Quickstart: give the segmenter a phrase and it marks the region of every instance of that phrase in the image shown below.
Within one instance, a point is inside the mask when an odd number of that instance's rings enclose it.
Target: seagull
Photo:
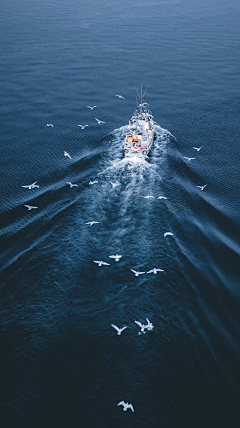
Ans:
[[[154,198],[156,197],[149,195],[148,195],[146,196],[143,197],[147,199]]]
[[[70,188],[74,187],[78,187],[78,185],[76,184],[74,184],[70,182],[65,182],[70,185]]]
[[[208,185],[206,184],[203,186],[197,186],[197,188],[201,189],[199,190],[204,190],[204,188]]]
[[[68,158],[72,159],[72,158],[68,152],[64,151],[64,156],[68,157]]]
[[[27,205],[23,205],[28,208],[29,211],[33,209],[37,209],[39,207]]]
[[[153,268],[153,269],[147,272],[148,273],[150,273],[157,274],[157,272],[163,272],[164,270],[163,269]]]
[[[141,323],[142,322],[136,321],[134,322],[141,328],[141,332],[145,333],[145,330],[146,326]]]
[[[35,188],[39,188],[39,185],[35,184],[37,183],[37,181],[29,185],[26,185],[20,187],[31,189]]]
[[[197,158],[182,157],[188,160],[189,161]]]
[[[94,106],[90,107],[92,106],[87,106],[87,108],[90,108],[92,110],[98,106]]]
[[[85,129],[83,128],[90,126],[88,125],[83,125],[85,126],[81,125],[77,125],[80,127],[82,128],[80,129]]]
[[[116,188],[114,187],[121,185],[118,183],[114,183],[110,181],[110,183],[111,183],[113,188]]]
[[[132,410],[133,413],[134,411],[134,409],[132,404],[126,403],[123,401],[122,401],[118,403],[118,406],[122,405],[123,407],[123,411],[127,411],[128,409],[128,408]]]
[[[156,199],[163,199],[167,200],[168,198],[164,196],[160,196]]]
[[[122,327],[124,328],[118,328],[116,325],[112,324],[110,325],[117,331],[117,335],[121,335],[122,331],[126,329],[128,327],[126,326]]]
[[[99,123],[97,124],[104,123],[106,122],[100,120],[96,118],[94,119]]]
[[[136,276],[140,276],[138,275],[143,274],[146,272],[139,272],[132,269],[131,270],[135,275]]]
[[[122,99],[126,99],[124,97],[120,95],[115,95],[118,97]]]
[[[102,261],[95,261],[93,262],[98,264],[98,266],[107,265],[111,265],[107,263]]]
[[[98,180],[94,180],[96,181],[91,181],[90,180],[89,185],[94,185],[92,184],[98,183]]]
[[[148,319],[147,317],[146,319],[148,324],[144,327],[149,331],[153,330],[154,326]]]
[[[195,149],[198,153],[200,151],[203,146],[202,146],[198,148],[197,147],[193,147],[193,149]]]
[[[90,221],[92,222],[88,222],[85,224],[90,224],[92,226],[94,224],[101,223],[96,221]]]
[[[108,257],[111,258],[115,259],[116,262],[118,262],[122,256],[117,254],[118,255],[112,255]]]
[[[52,124],[46,124],[45,128],[46,127],[54,127],[54,125]]]
[[[165,232],[164,235],[164,237],[169,236],[173,236],[173,233],[171,232]]]

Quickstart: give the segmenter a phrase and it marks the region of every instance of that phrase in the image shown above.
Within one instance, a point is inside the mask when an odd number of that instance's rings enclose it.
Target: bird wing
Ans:
[[[100,261],[94,261],[94,262],[100,264],[98,263],[103,263]]]
[[[156,271],[163,272],[164,270],[159,268],[157,269],[156,270]]]
[[[129,404],[128,406],[132,411],[133,413],[134,411],[134,409],[132,404]]]
[[[121,401],[116,405],[120,406],[121,405],[125,406],[125,402],[123,401]]]
[[[127,326],[123,326],[125,327],[121,328],[121,332],[127,328]]]
[[[138,274],[138,272],[132,269],[131,270],[134,274]]]
[[[111,265],[109,263],[103,262],[101,263],[104,265]]]
[[[141,323],[142,322],[137,321],[134,322],[142,328],[145,326]]]
[[[110,325],[117,331],[119,331],[119,329],[116,325],[112,324]]]
[[[20,187],[26,188],[29,188],[29,185],[24,185]]]
[[[108,257],[111,258],[115,259],[116,257],[117,256],[112,255]]]
[[[138,274],[144,274],[145,272],[146,271],[142,272],[138,272]]]
[[[155,270],[151,270],[146,273],[153,273],[154,271]]]
[[[31,208],[30,205],[24,205],[25,207],[30,208]]]

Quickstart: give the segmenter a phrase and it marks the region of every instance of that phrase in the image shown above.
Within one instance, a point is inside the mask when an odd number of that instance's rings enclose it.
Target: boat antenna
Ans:
[[[148,85],[143,95],[143,97],[144,97],[147,91],[148,87]]]

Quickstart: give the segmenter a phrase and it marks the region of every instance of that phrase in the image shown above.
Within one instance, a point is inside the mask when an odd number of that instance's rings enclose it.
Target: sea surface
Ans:
[[[0,149],[1,177],[0,330],[0,428],[240,428],[240,172],[239,165],[240,125],[240,0],[121,0],[41,0],[2,0],[0,7]],[[123,158],[122,146],[128,122],[136,106],[136,87],[139,91],[147,88],[145,97],[156,121],[156,138],[149,159],[136,162]],[[146,317],[154,324],[153,330],[142,333],[135,320],[146,324]],[[134,413],[117,404],[123,400],[133,405]],[[119,336],[111,324],[128,327]],[[146,273],[155,267],[163,269],[155,275]],[[35,182],[39,186],[32,189],[21,187]],[[110,265],[98,266],[94,261],[104,261]],[[108,256],[123,255],[118,262]],[[146,272],[136,277],[131,270]],[[38,207],[29,211],[25,205]],[[71,189],[67,182],[78,184]]]

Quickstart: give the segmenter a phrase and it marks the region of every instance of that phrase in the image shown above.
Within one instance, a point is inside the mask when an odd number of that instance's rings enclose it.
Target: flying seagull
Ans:
[[[92,110],[98,106],[94,106],[90,107],[92,106],[87,106],[87,108],[90,108]]]
[[[206,184],[202,186],[197,186],[197,188],[201,189],[199,190],[204,190],[204,188],[208,185]]]
[[[191,157],[192,158],[186,157],[182,157],[188,160],[189,161],[195,159],[197,158]]]
[[[163,199],[167,200],[168,198],[164,196],[160,196],[156,199]]]
[[[72,158],[68,152],[66,151],[64,151],[64,156],[68,157],[68,158],[72,159]]]
[[[193,147],[193,149],[195,149],[198,153],[200,151],[203,146],[202,146],[198,148],[197,147]]]
[[[163,269],[153,268],[153,269],[147,272],[148,273],[150,273],[157,274],[157,272],[163,272],[164,270]]]
[[[146,326],[141,323],[142,322],[136,321],[134,322],[141,328],[141,332],[145,332],[145,330]]]
[[[35,188],[39,188],[39,185],[35,184],[37,183],[37,181],[29,185],[24,185],[20,187],[31,189]]]
[[[111,265],[107,263],[102,261],[95,261],[93,262],[98,264],[98,266],[107,265]]]
[[[124,97],[120,95],[115,95],[118,97],[122,99],[126,99]]]
[[[123,411],[128,411],[126,410],[131,409],[133,413],[134,411],[134,409],[132,404],[126,403],[124,401],[120,401],[118,404],[118,406],[122,405],[123,407]]]
[[[82,128],[80,129],[85,129],[83,128],[90,126],[88,125],[83,125],[85,126],[81,125],[77,125],[80,127]]]
[[[33,209],[37,209],[39,207],[27,205],[23,205],[28,208],[29,211]]]
[[[164,237],[169,236],[173,236],[173,233],[171,232],[165,232],[164,235]]]
[[[154,326],[149,320],[150,319],[146,318],[148,324],[145,326],[148,331],[149,331],[153,330]]]
[[[114,187],[121,185],[118,183],[114,183],[110,181],[110,183],[111,183],[113,188],[116,188]]]
[[[121,335],[122,331],[126,329],[127,327],[128,326],[121,327],[123,328],[118,328],[116,325],[112,324],[110,325],[117,331],[117,335]]]
[[[90,226],[93,226],[91,225],[99,223],[101,222],[93,221],[89,221],[91,222],[87,222],[86,224],[90,224]]]
[[[116,262],[118,262],[122,256],[117,254],[118,255],[112,255],[108,257],[111,258],[115,259]]]
[[[74,184],[70,182],[65,182],[70,185],[70,188],[74,187],[78,187],[78,185],[76,184]]]
[[[97,124],[104,123],[106,122],[100,120],[96,118],[94,119],[99,123]]]
[[[138,275],[143,274],[146,272],[139,272],[132,269],[131,270],[135,275],[136,276],[140,276]]]
[[[143,197],[147,199],[154,198],[156,197],[149,195],[148,195],[146,196]]]
[[[98,180],[94,180],[96,181],[91,181],[90,180],[89,185],[94,185],[92,184],[98,183]]]
[[[46,127],[54,127],[54,125],[52,124],[46,124],[45,128]]]

